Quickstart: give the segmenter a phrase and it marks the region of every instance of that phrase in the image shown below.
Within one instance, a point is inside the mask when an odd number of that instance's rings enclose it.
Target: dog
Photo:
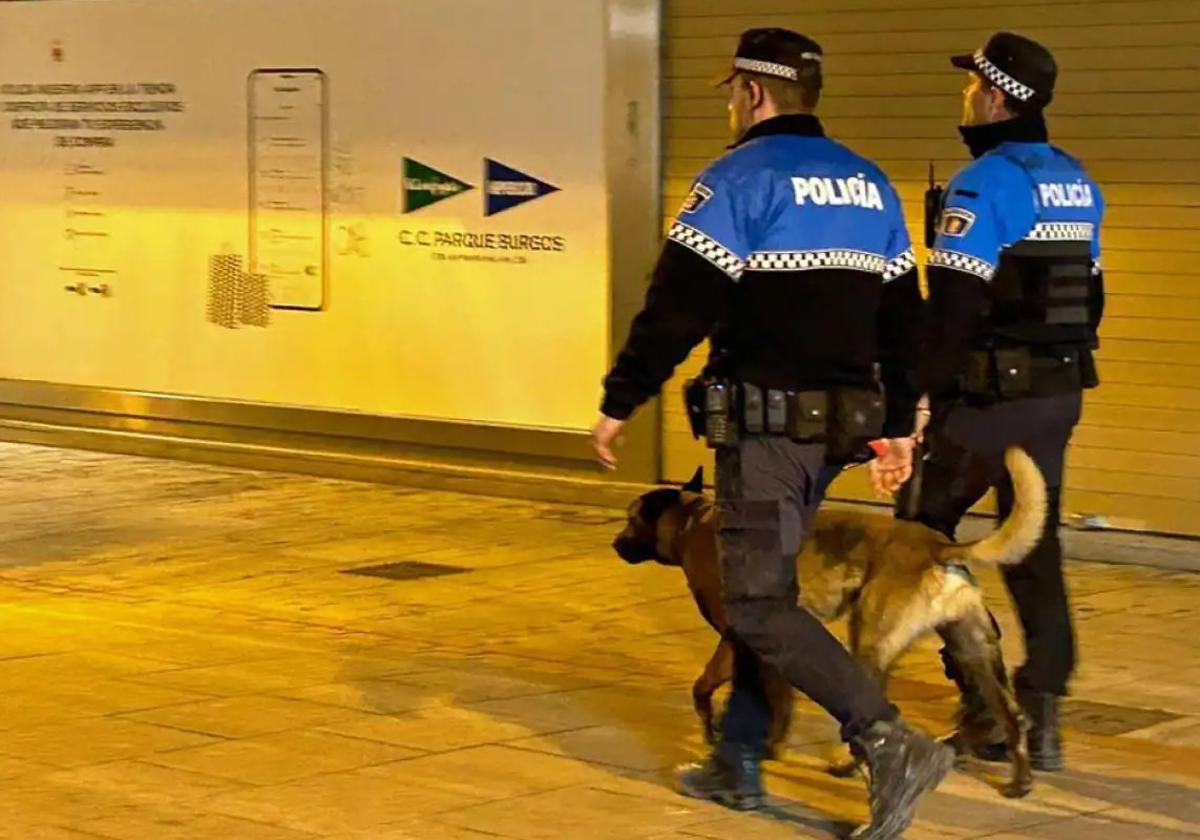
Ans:
[[[716,535],[715,506],[703,492],[702,467],[683,488],[664,488],[651,491],[638,498],[629,506],[626,528],[613,540],[613,548],[622,559],[631,564],[654,560],[664,565],[681,567],[700,614],[721,638],[716,649],[692,689],[693,704],[707,741],[715,744],[718,729],[714,712],[713,697],[716,691],[732,679],[734,646],[728,635],[728,624],[722,596]],[[795,697],[793,688],[773,666],[762,662],[760,676],[771,710],[768,740],[769,755],[776,757],[787,736]]]
[[[801,604],[824,622],[848,616],[848,647],[857,660],[884,685],[894,661],[924,634],[935,630],[944,639],[956,662],[1004,727],[1013,774],[1003,793],[1012,798],[1029,794],[1033,780],[1026,739],[1027,723],[1009,685],[997,633],[968,564],[1018,565],[1040,540],[1046,517],[1046,487],[1041,473],[1027,453],[1015,447],[1006,452],[1005,461],[1015,489],[1013,513],[991,535],[975,543],[958,544],[921,523],[846,510],[821,510],[796,562]],[[616,554],[631,565],[651,560],[682,568],[699,612],[722,638],[692,690],[694,706],[708,741],[716,739],[712,694],[732,679],[733,655],[721,593],[716,504],[703,493],[702,470],[698,471],[683,488],[660,488],[644,494],[629,505],[625,527],[612,542]],[[769,747],[774,755],[785,741],[794,699],[793,689],[776,669],[764,663],[762,677],[771,708]]]

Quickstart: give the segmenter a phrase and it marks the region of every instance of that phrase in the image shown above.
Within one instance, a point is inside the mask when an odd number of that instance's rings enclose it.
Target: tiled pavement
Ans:
[[[787,760],[770,765],[771,809],[765,814],[738,815],[678,797],[668,788],[670,766],[701,748],[687,690],[714,643],[673,569],[624,566],[608,549],[618,513],[5,444],[0,452],[0,836],[10,838],[292,840],[317,837],[422,840],[687,838],[832,837],[866,814],[862,782],[834,780],[821,772],[835,729],[815,708],[801,704]],[[1011,803],[994,790],[1003,767],[969,766],[928,799],[909,837],[1074,840],[1157,840],[1200,835],[1200,576],[1078,562],[1069,567],[1083,655],[1070,714],[1068,773],[1041,778],[1032,798]],[[954,697],[929,642],[905,658],[892,694],[911,719],[942,731]],[[366,567],[414,561],[453,567],[454,574],[405,580],[345,573]],[[983,580],[1006,622],[1010,661],[1019,661],[1019,646],[1000,584],[990,571]]]

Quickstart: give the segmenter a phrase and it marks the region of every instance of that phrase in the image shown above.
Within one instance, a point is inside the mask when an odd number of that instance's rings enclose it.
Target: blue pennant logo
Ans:
[[[549,194],[559,191],[559,188],[493,160],[485,158],[485,216],[490,216]]]

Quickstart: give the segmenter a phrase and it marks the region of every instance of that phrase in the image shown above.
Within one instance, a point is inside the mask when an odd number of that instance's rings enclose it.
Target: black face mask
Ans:
[[[991,124],[972,126],[960,126],[959,131],[973,158],[977,159],[1002,143],[1009,142],[1043,143],[1048,141],[1048,130],[1044,115],[1041,111],[1037,113]]]

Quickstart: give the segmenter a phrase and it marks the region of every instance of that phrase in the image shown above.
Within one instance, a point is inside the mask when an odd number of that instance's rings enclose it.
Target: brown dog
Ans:
[[[1046,488],[1039,470],[1025,451],[1013,447],[1005,454],[1017,501],[1012,513],[996,532],[976,543],[958,544],[919,523],[850,511],[821,511],[796,562],[802,605],[826,622],[848,614],[850,650],[866,668],[883,682],[895,660],[921,636],[934,630],[944,638],[958,663],[1006,731],[1013,771],[1006,796],[1025,796],[1033,787],[1025,734],[1027,724],[1008,684],[999,641],[979,588],[965,565],[971,561],[1001,566],[1020,563],[1039,540],[1045,520]],[[627,525],[612,543],[618,555],[631,564],[651,560],[682,567],[700,612],[723,638],[693,688],[693,701],[708,739],[714,738],[712,693],[732,678],[732,651],[722,602],[714,504],[703,492],[700,472],[682,489],[658,489],[639,497],[629,508]],[[770,747],[775,752],[786,737],[793,701],[792,688],[774,668],[763,667],[764,688],[771,701]]]
[[[631,565],[653,559],[664,565],[681,566],[700,614],[722,638],[702,673],[693,684],[693,702],[707,740],[712,744],[717,738],[712,695],[731,679],[733,668],[733,644],[728,638],[728,625],[722,596],[716,536],[715,509],[711,500],[703,494],[702,473],[700,468],[690,481],[680,489],[668,488],[654,490],[640,497],[629,507],[626,527],[612,543],[616,553]],[[772,711],[768,740],[769,749],[774,756],[786,738],[794,703],[794,689],[775,668],[763,662],[760,672],[764,690]]]

